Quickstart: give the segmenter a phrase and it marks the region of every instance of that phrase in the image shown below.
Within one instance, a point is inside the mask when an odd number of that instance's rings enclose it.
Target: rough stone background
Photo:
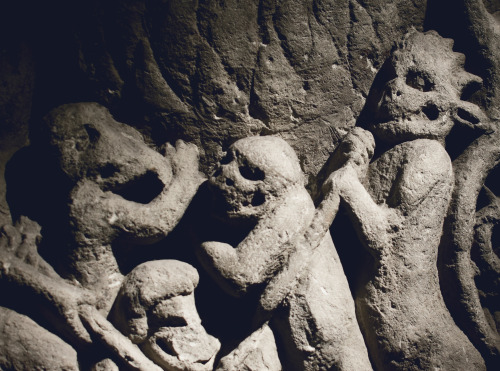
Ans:
[[[15,149],[26,143],[29,125],[35,126],[42,115],[60,104],[82,101],[96,101],[108,107],[118,120],[140,128],[155,145],[182,139],[195,142],[201,148],[203,170],[208,173],[226,148],[238,138],[256,134],[278,133],[292,145],[299,155],[304,171],[309,175],[317,173],[339,139],[356,121],[375,75],[394,43],[411,27],[424,30],[427,7],[426,1],[244,1],[105,1],[48,2],[22,1],[2,6],[1,82],[0,105],[3,163]],[[2,215],[8,215],[8,209],[2,200]]]
[[[494,21],[490,26],[496,30],[496,39],[488,30],[480,13],[466,13],[465,7],[474,1],[434,0],[218,0],[170,0],[48,1],[21,0],[0,4],[0,225],[7,224],[27,207],[35,217],[43,208],[51,207],[41,198],[59,187],[57,178],[36,171],[41,164],[20,162],[14,169],[26,183],[27,196],[22,207],[6,197],[5,167],[12,155],[36,137],[41,119],[50,110],[64,103],[95,101],[107,107],[118,121],[131,125],[142,132],[153,148],[181,139],[198,145],[201,156],[201,170],[208,175],[226,150],[236,139],[252,135],[277,134],[286,140],[296,151],[313,190],[314,178],[346,131],[356,124],[373,81],[394,44],[411,28],[419,30],[436,29],[442,36],[454,38],[456,50],[466,54],[468,71],[484,78],[484,88],[472,98],[493,118],[499,119],[500,87],[500,48],[490,48],[500,45],[500,2],[496,0],[481,1]],[[467,145],[474,133],[463,132],[464,141]],[[461,148],[449,148],[450,153],[460,154]],[[50,156],[38,160],[50,163]],[[491,188],[495,192],[495,182],[490,180]],[[482,293],[491,290],[483,284]]]

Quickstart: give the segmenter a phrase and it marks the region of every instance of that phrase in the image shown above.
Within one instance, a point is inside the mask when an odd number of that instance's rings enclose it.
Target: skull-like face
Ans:
[[[224,212],[227,217],[239,219],[253,219],[261,217],[264,213],[269,202],[277,198],[291,186],[296,185],[303,185],[304,180],[297,156],[291,147],[282,139],[270,136],[264,137],[259,136],[241,139],[231,145],[225,157],[209,181],[216,194],[222,199],[219,200],[224,206]]]
[[[198,282],[198,275],[195,269],[188,264],[173,260],[161,260],[144,263],[135,268],[126,278],[113,307],[110,317],[116,326],[135,343],[139,345],[145,354],[158,365],[167,370],[184,370],[201,371],[212,370],[215,357],[220,348],[220,344],[217,339],[206,333],[196,309],[193,292]]]
[[[59,155],[61,168],[75,184],[84,178],[96,183],[104,191],[109,191],[118,194],[131,201],[142,203],[147,203],[156,197],[166,185],[170,184],[172,177],[171,165],[168,159],[147,146],[139,132],[130,126],[115,121],[107,109],[96,103],[80,103],[61,106],[51,112],[45,119],[49,132],[49,141]]]
[[[397,142],[419,138],[442,139],[448,134],[456,121],[471,127],[480,124],[484,117],[478,106],[463,100],[473,91],[480,87],[481,79],[463,70],[464,55],[452,51],[453,42],[432,32],[424,33],[413,31],[408,34],[398,49],[394,52],[392,57],[384,66],[385,84],[374,86],[366,103],[372,111],[370,119],[375,121],[371,128],[380,138],[390,142]]]

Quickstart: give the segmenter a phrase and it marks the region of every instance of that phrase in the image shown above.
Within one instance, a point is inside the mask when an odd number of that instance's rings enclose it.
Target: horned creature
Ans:
[[[461,99],[464,90],[480,83],[480,79],[464,70],[464,56],[452,51],[452,41],[442,38],[435,32],[423,33],[412,31],[407,34],[381,72],[385,79],[384,83],[373,87],[367,102],[367,115],[369,128],[379,140],[392,146],[367,166],[356,168],[348,163],[330,174],[329,189],[337,190],[342,204],[346,209],[362,243],[373,258],[373,263],[367,268],[370,276],[361,286],[356,294],[358,317],[373,360],[377,369],[383,370],[434,369],[484,369],[484,363],[480,355],[454,322],[445,305],[440,289],[437,265],[437,257],[444,219],[452,193],[453,175],[451,160],[444,147],[444,140],[456,122],[480,129],[485,123],[484,116],[479,107]],[[366,157],[366,138],[372,134],[359,128],[347,136],[352,157],[359,153]],[[330,160],[331,167],[337,160],[334,155]]]

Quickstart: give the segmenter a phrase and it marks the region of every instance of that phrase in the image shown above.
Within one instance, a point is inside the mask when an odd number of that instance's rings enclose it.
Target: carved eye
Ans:
[[[430,121],[439,119],[440,113],[439,108],[434,104],[429,102],[422,108],[422,111]]]
[[[94,143],[99,139],[101,135],[97,128],[92,124],[90,123],[86,123],[88,124],[84,124],[84,128],[86,131],[88,135],[90,141]]]
[[[223,165],[230,163],[234,158],[233,152],[232,151],[228,151],[224,157],[220,160],[220,164]]]
[[[241,165],[239,168],[240,174],[245,178],[253,181],[264,180],[265,176],[265,173],[260,169],[251,165],[246,163],[246,164]]]
[[[425,92],[431,91],[434,87],[434,83],[432,81],[430,77],[426,72],[415,70],[409,70],[406,79],[406,84],[411,87],[420,91]]]

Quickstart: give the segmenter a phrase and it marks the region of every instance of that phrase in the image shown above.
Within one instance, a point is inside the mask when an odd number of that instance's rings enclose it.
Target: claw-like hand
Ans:
[[[340,144],[338,149],[339,155],[343,157],[345,161],[344,164],[350,164],[357,172],[359,178],[363,178],[365,175],[367,167],[374,153],[375,143],[373,136],[370,132],[359,127],[354,127],[344,138]]]
[[[339,192],[354,178],[361,180],[366,176],[368,166],[372,157],[373,157],[375,144],[373,136],[370,132],[359,127],[355,127],[345,136],[330,159],[329,158],[330,169],[335,169],[328,177],[322,186],[322,191],[324,195],[331,193],[332,191]]]
[[[199,151],[196,145],[192,143],[186,143],[179,139],[176,143],[174,148],[171,144],[167,143],[165,147],[165,155],[171,162],[174,175],[181,175],[182,177],[187,176],[198,179],[200,184],[205,179],[204,175],[199,172]]]

